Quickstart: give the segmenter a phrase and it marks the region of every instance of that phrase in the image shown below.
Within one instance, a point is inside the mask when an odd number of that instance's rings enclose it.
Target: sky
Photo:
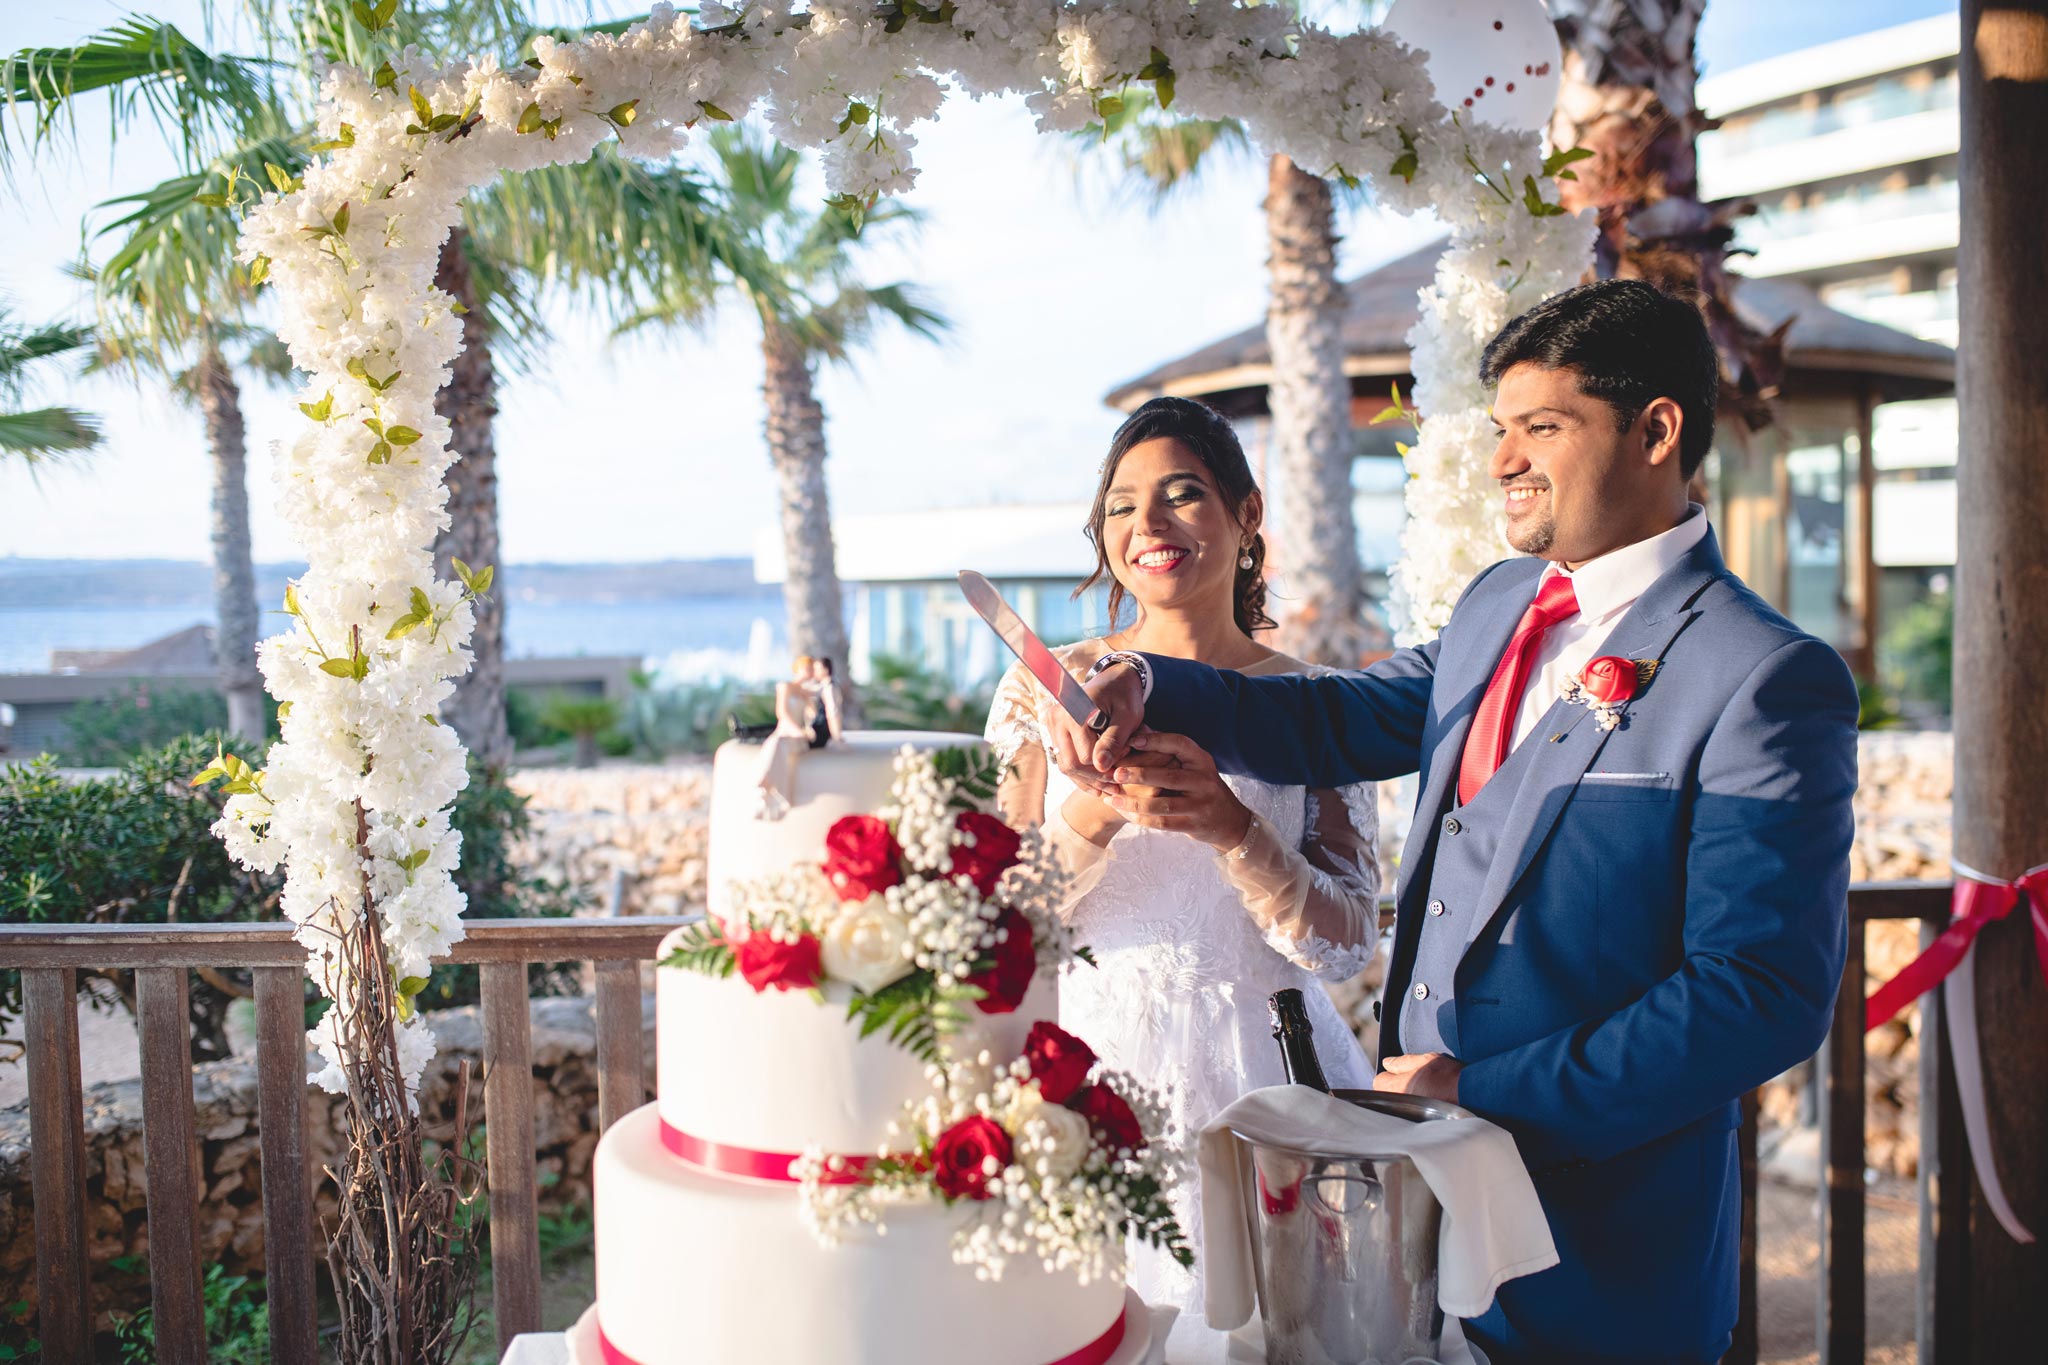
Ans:
[[[1158,209],[1118,185],[1104,163],[1063,140],[1038,136],[1019,102],[954,100],[919,131],[921,179],[909,198],[926,216],[916,239],[875,245],[870,279],[922,284],[956,324],[938,343],[886,332],[850,369],[827,369],[818,386],[828,417],[830,492],[836,514],[1085,499],[1117,416],[1101,400],[1117,383],[1262,318],[1264,306],[1263,162],[1246,155]],[[558,306],[546,373],[502,375],[497,446],[503,561],[632,561],[751,553],[757,532],[775,521],[775,495],[762,436],[758,332],[733,308],[702,332],[610,338],[602,319]],[[103,414],[107,445],[74,468],[0,466],[0,556],[206,559],[210,470],[198,417],[151,386],[57,374],[30,396]],[[143,121],[110,152],[105,101],[82,103],[75,146],[54,151],[0,193],[0,289],[24,320],[89,318],[89,298],[62,270],[81,250],[81,225],[99,203],[177,172],[172,150]],[[1710,0],[1698,45],[1707,73],[1954,8],[1953,0]],[[0,0],[0,46],[72,43],[137,9],[202,34],[201,0],[78,0],[59,6]],[[292,397],[251,380],[245,389],[253,550],[260,561],[302,558],[273,509],[271,447],[297,424]],[[1343,214],[1340,270],[1349,279],[1434,237],[1431,224],[1362,209]],[[599,4],[601,14],[641,8]]]

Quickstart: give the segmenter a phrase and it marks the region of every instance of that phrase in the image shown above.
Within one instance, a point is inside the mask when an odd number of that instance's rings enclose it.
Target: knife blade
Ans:
[[[1100,730],[1101,717],[1086,692],[984,576],[968,569],[956,575],[968,604],[993,628],[1000,639],[1077,724]]]

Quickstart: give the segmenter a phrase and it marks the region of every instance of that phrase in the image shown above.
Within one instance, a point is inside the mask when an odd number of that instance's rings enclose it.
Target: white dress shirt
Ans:
[[[1511,747],[1517,747],[1533,732],[1559,695],[1560,685],[1598,656],[1616,624],[1654,582],[1677,565],[1707,534],[1708,522],[1704,507],[1692,503],[1686,518],[1670,530],[1613,551],[1569,571],[1553,562],[1539,580],[1539,584],[1558,574],[1571,580],[1579,606],[1579,612],[1547,630],[1516,714]]]

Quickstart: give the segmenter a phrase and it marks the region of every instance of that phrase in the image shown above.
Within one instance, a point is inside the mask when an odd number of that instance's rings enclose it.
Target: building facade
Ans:
[[[1734,269],[1748,277],[1804,283],[1832,308],[1953,347],[1957,337],[1959,19],[1953,12],[1785,54],[1700,81],[1699,105],[1721,125],[1698,140],[1702,197],[1751,200],[1758,211],[1740,222]],[[1870,429],[1872,543],[1881,620],[1945,584],[1956,557],[1957,415],[1953,396],[1879,406]],[[1839,519],[1842,489],[1862,450],[1795,440],[1785,455],[1796,514],[1809,523],[1793,530],[1793,574],[1819,591],[1837,559],[1823,528]]]
[[[940,674],[964,691],[992,684],[1012,662],[999,640],[962,597],[955,575],[970,568],[986,576],[1042,639],[1054,646],[1105,632],[1108,596],[1102,587],[1075,595],[1093,570],[1095,555],[1083,532],[1090,505],[1078,502],[928,510],[834,518],[834,559],[849,600],[851,675],[858,683],[872,680],[879,659],[911,661]],[[786,574],[779,529],[766,528],[756,537],[756,581],[779,585]]]

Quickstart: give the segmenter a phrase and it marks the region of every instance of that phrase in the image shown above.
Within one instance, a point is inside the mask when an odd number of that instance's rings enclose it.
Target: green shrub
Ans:
[[[144,681],[123,692],[75,703],[63,716],[68,738],[56,756],[68,767],[115,767],[187,735],[225,731],[227,720],[226,702],[217,692],[176,685],[167,686]],[[276,702],[265,696],[268,735],[276,736]]]
[[[566,742],[571,738],[567,732],[553,728],[542,719],[542,701],[525,689],[507,688],[506,699],[508,732],[517,749],[545,748]]]
[[[221,1264],[207,1267],[201,1284],[208,1365],[267,1365],[270,1353],[268,1313],[260,1283],[253,1283],[248,1276],[230,1276]],[[146,1307],[116,1324],[115,1335],[124,1365],[149,1365],[156,1357],[152,1309]],[[143,1257],[123,1257],[112,1263],[117,1270],[145,1275],[149,1272]]]
[[[871,682],[861,690],[867,725],[876,729],[908,729],[979,733],[984,729],[995,691],[991,684],[962,693],[949,679],[909,659],[880,655],[873,658]]]
[[[1898,614],[1881,641],[1880,655],[1887,678],[1895,692],[1905,699],[1931,704],[1945,711],[1951,710],[1954,630],[1954,604],[1951,592],[1931,593]]]
[[[709,754],[730,736],[729,716],[743,724],[774,723],[772,698],[743,693],[741,683],[729,677],[662,686],[656,672],[635,673],[621,728],[636,751],[657,760],[679,754]]]
[[[109,777],[67,782],[49,757],[0,768],[0,923],[207,923],[275,918],[281,877],[248,872],[232,863],[210,829],[223,803],[211,788],[191,788],[189,778],[212,759],[217,736],[187,736],[133,759]],[[451,819],[464,840],[456,882],[468,898],[468,917],[566,916],[578,900],[565,886],[524,875],[513,861],[514,844],[528,829],[527,799],[472,764],[470,783],[458,797]],[[191,990],[195,1060],[227,1056],[225,1021],[229,1002],[248,988],[244,973],[206,968]],[[475,970],[442,966],[422,1003],[430,1008],[476,999]],[[0,1041],[7,1038],[21,1009],[19,973],[0,971]],[[133,1007],[132,972],[86,970],[81,978],[105,981],[112,997]],[[544,972],[544,990],[560,983]]]

